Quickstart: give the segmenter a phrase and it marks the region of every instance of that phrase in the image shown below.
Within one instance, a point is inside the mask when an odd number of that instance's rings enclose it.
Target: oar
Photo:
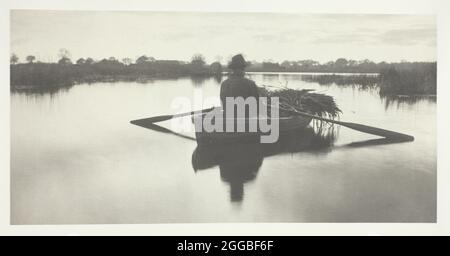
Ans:
[[[175,118],[192,115],[200,113],[205,113],[210,111],[214,109],[216,107],[212,107],[206,109],[188,112],[178,114],[170,115],[164,115],[147,118],[143,119],[135,120],[131,121],[132,123],[138,121],[143,122],[141,121],[145,121],[147,123],[153,123],[165,121]]]
[[[404,141],[413,141],[415,137],[405,134],[396,132],[375,127],[365,125],[356,123],[346,122],[339,121],[325,118],[295,110],[289,110],[282,108],[281,110],[289,113],[295,115],[299,115],[319,120],[344,126],[351,129],[370,134],[392,139]]]
[[[284,108],[280,110],[296,115],[304,116],[323,121],[340,125],[351,129],[370,134],[392,139],[404,141],[413,141],[414,137],[409,135],[392,131],[379,128],[356,123],[337,121],[338,120],[329,119],[310,114],[303,112],[295,110],[289,110]],[[210,108],[196,111],[187,112],[173,115],[165,115],[152,117],[144,119],[134,120],[130,122],[134,124],[144,122],[147,123],[154,123],[169,120],[174,118],[192,115],[199,113],[203,113],[208,112],[214,109],[215,107]]]
[[[182,134],[178,133],[166,128],[150,122],[146,122],[146,120],[145,119],[141,119],[139,120],[135,120],[131,121],[132,124],[143,127],[149,129],[159,132],[170,134],[172,134],[179,137],[185,138],[191,140],[196,141],[196,139],[192,137]]]

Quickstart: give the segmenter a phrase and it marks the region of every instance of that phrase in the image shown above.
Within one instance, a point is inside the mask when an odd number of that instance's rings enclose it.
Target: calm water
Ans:
[[[131,82],[86,84],[55,92],[11,93],[11,223],[16,224],[114,223],[229,222],[434,222],[436,218],[436,104],[432,99],[391,101],[379,98],[376,90],[361,90],[354,86],[345,87],[333,85],[325,86],[301,81],[300,74],[251,74],[251,78],[260,85],[287,86],[295,88],[310,88],[334,96],[343,112],[341,120],[361,123],[410,134],[416,137],[415,142],[390,144],[360,143],[377,138],[342,127],[335,130],[336,136],[332,147],[317,149],[313,134],[306,135],[299,143],[308,143],[300,152],[279,154],[279,149],[261,153],[256,149],[244,147],[220,153],[196,149],[195,141],[131,125],[130,120],[175,112],[170,103],[174,96],[196,97],[201,90],[203,97],[218,95],[219,85],[215,79],[193,80],[186,78],[174,80],[157,80],[144,84]],[[231,165],[217,164],[216,154],[222,154]],[[164,122],[161,126],[170,127],[170,122]]]

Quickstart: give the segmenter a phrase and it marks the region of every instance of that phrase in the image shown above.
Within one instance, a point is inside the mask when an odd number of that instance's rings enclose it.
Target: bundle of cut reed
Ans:
[[[342,112],[337,105],[333,97],[331,96],[315,92],[311,89],[301,89],[281,88],[274,90],[268,90],[267,87],[259,87],[259,95],[267,97],[278,97],[279,99],[280,109],[295,110],[312,114],[318,116],[331,119],[338,119]],[[317,127],[322,127],[324,122],[315,120],[314,123]],[[279,116],[286,116],[290,113],[284,113],[281,111]]]
[[[313,89],[292,89],[288,88],[273,90],[267,90],[266,88],[260,87],[259,92],[261,96],[270,97],[278,97],[280,101],[280,108],[293,109],[305,112],[322,117],[329,118],[338,118],[341,112],[334,99],[332,96],[327,95],[319,93],[315,93]]]

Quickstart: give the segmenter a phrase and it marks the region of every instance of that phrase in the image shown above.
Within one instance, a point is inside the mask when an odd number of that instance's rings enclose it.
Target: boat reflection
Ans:
[[[219,168],[221,180],[229,184],[230,188],[230,201],[235,202],[242,202],[244,197],[244,188],[246,183],[250,182],[256,178],[259,170],[262,165],[264,158],[280,154],[290,154],[300,152],[307,152],[311,154],[325,154],[333,150],[342,150],[354,148],[374,146],[405,142],[406,141],[383,138],[360,141],[338,146],[333,146],[337,138],[335,126],[316,126],[312,125],[304,129],[292,130],[281,133],[277,142],[269,144],[251,143],[228,144],[222,145],[201,145],[196,147],[192,154],[192,166],[195,172],[212,168],[217,166]],[[177,136],[186,139],[196,141],[195,138],[181,134],[151,122],[151,119],[141,119],[131,121],[132,124],[156,131]]]
[[[243,201],[245,184],[255,179],[262,164],[265,157],[286,153],[305,152],[326,153],[331,147],[335,140],[334,131],[330,130],[325,133],[317,131],[310,127],[302,130],[294,130],[281,135],[277,143],[267,144],[261,144],[257,143],[251,144],[239,144],[216,146],[197,146],[192,155],[192,165],[195,172],[218,166],[222,180],[230,185],[230,201],[235,202],[239,202]]]

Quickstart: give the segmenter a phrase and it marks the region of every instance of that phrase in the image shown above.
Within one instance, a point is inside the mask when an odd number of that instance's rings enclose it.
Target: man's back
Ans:
[[[242,76],[232,75],[221,84],[220,96],[223,107],[225,104],[225,97],[241,97],[245,98],[252,97],[258,98],[258,90],[255,82]]]

